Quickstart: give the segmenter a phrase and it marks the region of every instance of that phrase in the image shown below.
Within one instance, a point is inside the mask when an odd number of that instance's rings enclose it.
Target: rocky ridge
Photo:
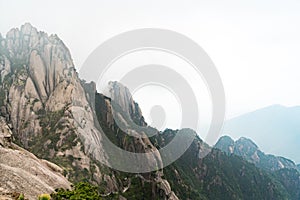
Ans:
[[[238,143],[227,137],[220,145],[226,153],[210,147],[197,136],[186,152],[175,162],[162,170],[157,170],[153,172],[136,174],[123,172],[111,169],[99,162],[100,160],[109,164],[118,159],[107,155],[107,147],[104,138],[108,137],[110,141],[119,147],[129,152],[148,153],[147,161],[149,165],[161,165],[162,158],[158,151],[169,143],[179,131],[168,129],[162,132],[148,126],[137,103],[133,101],[129,90],[124,86],[116,82],[110,82],[106,95],[97,93],[95,83],[87,83],[78,77],[69,50],[56,35],[49,35],[39,31],[27,23],[19,29],[13,29],[4,37],[0,36],[0,110],[2,135],[0,139],[0,148],[4,152],[11,152],[11,157],[15,156],[17,161],[5,157],[0,157],[11,166],[20,167],[20,161],[37,162],[46,174],[46,180],[50,181],[48,191],[52,191],[53,187],[65,187],[57,185],[52,186],[51,177],[57,177],[52,171],[44,170],[44,166],[48,166],[56,172],[61,173],[72,182],[87,181],[97,186],[102,199],[161,199],[165,200],[190,199],[299,199],[300,184],[298,171],[286,168],[278,170],[271,168],[268,172],[256,167],[253,163],[260,164],[265,162],[256,145],[243,137]],[[10,181],[5,178],[1,194],[7,194],[12,191],[19,190],[30,195],[30,191],[18,186],[15,190],[10,185],[18,185],[19,181],[29,181],[26,179]],[[23,159],[17,156],[19,152],[27,150],[30,152]],[[25,163],[26,170],[33,174],[40,173],[39,169],[28,169]],[[11,141],[15,142],[26,150],[19,150]],[[15,177],[24,177],[4,171],[7,175]],[[276,157],[275,167],[280,166],[277,162],[280,158]],[[155,133],[155,137],[146,137],[150,133]],[[40,181],[36,187],[41,189],[39,184],[46,187]],[[35,199],[33,192],[29,199]],[[48,161],[37,159],[34,155]],[[59,168],[49,162],[54,162]]]
[[[249,162],[254,163],[257,167],[273,171],[276,171],[280,169],[286,168],[290,168],[295,169],[297,168],[294,162],[288,159],[278,156],[264,154],[254,142],[247,138],[242,137],[236,141],[235,141],[231,138],[228,136],[222,136],[215,145],[214,147],[228,154],[228,155],[233,154],[239,156],[240,156],[245,159]]]
[[[16,28],[9,31],[5,38],[0,37],[0,72],[1,76],[0,83],[0,114],[11,127],[14,140],[18,144],[41,158],[49,160],[61,166],[66,177],[71,181],[87,180],[99,186],[105,195],[116,193],[122,193],[128,186],[128,180],[124,182],[119,177],[120,173],[108,168],[98,161],[107,162],[112,158],[107,157],[102,141],[103,134],[111,134],[110,137],[115,137],[116,131],[120,131],[112,117],[112,107],[110,98],[101,95],[100,99],[95,99],[97,93],[95,83],[86,83],[78,78],[69,50],[56,35],[49,35],[40,31],[26,22],[20,29]],[[117,101],[122,113],[127,112],[133,119],[137,119],[140,126],[146,126],[139,107],[131,98],[127,88],[115,84],[110,96],[119,96],[122,100]],[[159,195],[166,199],[178,199],[172,191],[166,180],[162,179],[163,172],[159,171],[153,176],[149,174],[144,175],[142,182],[150,182],[153,197]],[[160,162],[156,149],[146,137],[142,139],[130,140],[120,143],[121,147],[127,150],[135,152],[153,152],[153,156],[149,157],[149,162]],[[95,110],[95,101],[100,101],[99,112],[106,114],[101,122],[107,129],[105,133],[100,130]],[[137,135],[142,133],[137,130],[130,130]],[[130,107],[126,107],[128,102]]]

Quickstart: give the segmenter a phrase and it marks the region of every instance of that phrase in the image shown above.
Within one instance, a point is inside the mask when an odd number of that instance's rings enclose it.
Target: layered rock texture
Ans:
[[[27,198],[32,199],[36,199],[42,193],[52,193],[57,188],[70,188],[70,184],[68,180],[62,175],[63,169],[53,163],[45,160],[39,159],[36,156],[15,144],[11,142],[12,138],[12,133],[9,127],[2,117],[0,120],[1,133],[0,131],[0,161],[1,159],[0,168],[0,199],[13,199],[13,194],[24,194]]]
[[[99,94],[96,100],[96,89],[93,83],[88,84],[78,78],[69,50],[55,34],[49,36],[26,23],[20,29],[16,28],[9,31],[5,38],[0,37],[0,64],[1,84],[0,88],[1,94],[0,103],[1,115],[7,124],[11,127],[14,140],[18,144],[41,158],[54,162],[63,168],[63,174],[72,182],[87,180],[100,186],[104,196],[128,190],[131,178],[122,176],[126,181],[119,179],[120,173],[110,169],[105,166],[111,158],[107,157],[102,141],[103,134],[107,134],[111,139],[116,138],[116,134],[124,131],[119,129],[113,117],[111,99]],[[120,108],[118,118],[126,124],[127,117],[120,113],[125,113],[132,117],[141,126],[146,126],[139,107],[131,98],[127,88],[115,83],[110,93],[112,97],[121,97],[115,100]],[[129,175],[142,182],[150,183],[149,193],[153,198],[158,195],[163,198],[170,199],[176,199],[176,195],[172,192],[167,181],[161,178],[164,172],[160,171],[154,174],[149,173],[142,176]],[[140,139],[121,141],[119,145],[126,150],[143,153],[152,152],[147,162],[159,164],[160,157],[156,149],[146,137]],[[129,130],[137,135],[145,134],[133,129]],[[98,122],[97,112],[105,116]],[[105,133],[99,128],[100,124],[106,128]],[[97,106],[95,109],[95,100],[98,101]]]
[[[13,198],[14,194],[24,193],[26,198],[35,199],[39,193],[51,193],[56,188],[69,188],[71,183],[86,181],[96,186],[101,199],[128,199],[132,200],[151,199],[173,200],[186,199],[299,199],[300,186],[299,181],[299,172],[292,167],[281,167],[281,164],[285,166],[294,166],[292,162],[282,158],[275,157],[272,162],[267,161],[268,167],[261,169],[259,163],[265,163],[265,155],[259,151],[255,144],[245,139],[235,142],[229,138],[222,138],[217,146],[225,152],[210,147],[198,137],[194,139],[191,145],[181,158],[162,170],[163,157],[158,151],[169,143],[180,131],[168,129],[162,132],[148,126],[137,103],[133,100],[129,91],[126,87],[116,82],[111,82],[105,94],[97,93],[95,83],[87,83],[79,78],[75,68],[69,51],[62,41],[55,35],[49,35],[40,31],[26,23],[20,29],[16,28],[8,32],[5,38],[0,35],[0,173],[0,198]],[[157,170],[143,173],[131,173],[119,171],[108,167],[123,162],[122,154],[111,154],[106,137],[112,143],[127,152],[142,153],[146,155],[140,162],[147,166],[157,167]],[[195,133],[189,129],[183,129],[179,134]],[[135,164],[140,164],[138,159]]]
[[[93,153],[94,157],[106,157],[101,148],[101,135],[98,130],[94,127],[93,114],[89,105],[85,92],[77,75],[69,52],[61,40],[55,35],[48,36],[46,33],[39,32],[29,24],[25,24],[19,29],[13,29],[7,33],[6,38],[1,40],[1,63],[0,67],[1,75],[1,114],[12,127],[13,133],[17,143],[40,157],[54,161],[57,163],[70,161],[70,165],[76,166],[76,168],[65,166],[65,173],[69,176],[80,170],[89,169],[91,166],[90,158],[86,155]],[[95,172],[95,176],[100,175]]]

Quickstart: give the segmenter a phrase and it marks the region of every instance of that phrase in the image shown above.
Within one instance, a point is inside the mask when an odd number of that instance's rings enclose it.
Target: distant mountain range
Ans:
[[[291,159],[297,163],[300,163],[299,149],[300,145],[300,106],[292,107],[287,107],[279,105],[275,105],[263,108],[234,118],[226,122],[223,129],[223,134],[228,135],[236,139],[241,137],[241,136],[245,137],[250,138],[255,141],[264,152],[285,157]]]
[[[296,164],[292,161],[283,157],[271,155],[268,155],[261,151],[257,145],[254,142],[247,138],[242,137],[239,139],[235,141],[231,138],[228,136],[222,136],[218,141],[214,147],[221,150],[229,155],[233,154],[239,156],[243,158],[249,162],[254,164],[258,167],[265,170],[276,171],[285,168],[294,169],[298,170],[298,168]]]
[[[258,146],[254,142],[247,138],[242,137],[235,141],[228,136],[222,136],[218,141],[214,147],[224,152],[229,156],[236,156],[240,157],[249,162],[254,164],[257,167],[268,173],[274,179],[278,181],[288,193],[290,195],[288,199],[300,199],[300,165],[297,165],[292,161],[283,157],[266,154],[260,150]]]

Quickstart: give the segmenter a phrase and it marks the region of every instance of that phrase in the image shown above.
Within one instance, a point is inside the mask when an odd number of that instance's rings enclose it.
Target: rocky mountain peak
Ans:
[[[226,136],[221,136],[217,142],[216,144],[220,143],[221,145],[221,143],[224,144],[233,144],[234,142],[234,140],[229,136],[224,135]]]
[[[146,126],[145,122],[138,104],[134,102],[128,89],[117,82],[110,83],[109,97],[97,93],[95,83],[86,83],[79,78],[74,67],[70,53],[68,49],[57,35],[48,35],[25,23],[20,29],[16,28],[9,31],[6,38],[2,39],[0,53],[0,72],[1,76],[0,83],[0,114],[6,123],[11,125],[12,134],[18,144],[41,158],[52,161],[63,167],[64,175],[71,181],[88,180],[103,187],[103,193],[108,194],[123,191],[128,182],[116,177],[118,173],[106,167],[103,163],[108,163],[116,158],[108,158],[102,139],[104,135],[119,141],[121,147],[129,151],[142,153],[149,152],[149,163],[161,163],[160,154],[142,130],[127,129],[141,138],[128,137],[120,130],[112,117],[112,102],[125,113],[139,126]],[[168,185],[162,178],[162,172],[157,172],[154,178],[149,172],[148,177],[138,178],[140,182],[153,182],[153,197],[159,195],[156,190],[163,191],[163,195],[167,196],[171,195],[173,200],[177,195],[172,195],[170,187],[162,187]],[[99,129],[97,121],[99,115],[99,120],[105,131]],[[2,136],[1,143],[5,142]],[[131,175],[127,176],[137,179]]]
[[[60,39],[57,35],[52,35],[48,36],[45,32],[39,31],[29,23],[26,23],[19,28],[14,28],[9,31],[6,35],[5,40],[1,44],[2,48],[6,48],[6,56],[10,58],[15,58],[27,61],[32,52],[37,52],[46,62],[51,60],[54,56],[55,57],[68,61],[64,67],[74,67],[72,61],[70,53],[68,49]],[[50,60],[45,60],[48,58]]]
[[[70,163],[74,167],[65,174],[75,173],[74,169],[78,170],[89,169],[91,163],[89,157],[91,153],[95,157],[105,157],[101,147],[101,135],[95,126],[93,111],[89,102],[88,96],[75,70],[74,65],[69,50],[59,38],[55,35],[48,36],[46,33],[39,31],[27,22],[20,29],[16,28],[9,31],[6,37],[1,41],[0,62],[0,89],[1,93],[0,97],[0,115],[4,117],[6,122],[12,126],[13,135],[17,143],[34,153],[40,157],[52,160],[55,158],[57,163],[62,162],[66,162],[66,158],[80,157],[80,161],[76,160]]]
[[[232,154],[234,150],[234,146],[235,142],[234,141],[231,137],[227,136],[222,136],[222,138],[221,136],[217,142],[214,147],[220,149],[225,152],[229,154]]]
[[[22,34],[29,35],[37,35],[38,32],[36,28],[31,25],[30,23],[26,22],[25,24],[21,26],[21,30],[20,30]]]
[[[14,191],[25,193],[25,198],[34,199],[41,192],[51,193],[56,188],[69,188],[70,184],[68,180],[74,183],[84,180],[96,185],[100,192],[103,199],[162,199],[166,200],[187,199],[246,199],[250,194],[252,199],[292,199],[282,197],[275,183],[253,165],[244,160],[251,162],[262,168],[274,170],[296,166],[290,161],[283,158],[263,154],[251,140],[242,138],[235,142],[229,137],[221,137],[218,143],[219,148],[226,148],[229,154],[238,154],[246,160],[235,156],[228,156],[216,149],[212,149],[197,136],[184,155],[175,162],[166,168],[147,173],[128,173],[108,168],[105,164],[120,163],[124,159],[116,154],[108,154],[104,136],[107,137],[112,143],[128,152],[141,153],[147,153],[145,160],[149,166],[161,166],[163,162],[162,154],[158,150],[165,147],[180,131],[167,130],[162,132],[148,126],[145,122],[138,104],[132,99],[129,89],[117,82],[110,82],[106,95],[97,93],[95,83],[86,83],[78,77],[68,49],[57,35],[49,35],[38,30],[28,23],[19,28],[13,29],[4,38],[0,38],[0,131],[0,197]],[[117,118],[112,117],[113,104],[117,110]],[[121,129],[116,119],[124,123],[125,129]],[[148,132],[155,132],[154,137],[149,137]],[[127,121],[126,114],[132,121]],[[133,164],[140,164],[139,159]],[[133,121],[140,126],[132,125]],[[182,134],[192,131],[188,129]],[[131,163],[127,166],[132,167]]]
[[[115,81],[111,81],[110,83],[109,81],[108,87],[104,93],[107,96],[111,98],[112,102],[120,106],[125,113],[137,124],[143,126],[147,125],[142,114],[142,112],[138,104],[134,101],[130,92],[128,88],[123,85],[119,82]]]
[[[128,88],[123,85],[119,82],[115,81],[111,81],[108,83],[108,87],[107,90],[104,94],[109,97],[119,105],[124,109],[122,110],[130,110],[134,103],[130,92]]]
[[[244,148],[249,150],[247,151],[254,151],[258,150],[258,146],[250,139],[248,138],[242,137],[238,139],[235,143],[236,146],[241,149]]]
[[[227,136],[222,136],[218,141],[214,147],[228,154],[234,154],[240,156],[249,162],[253,163],[257,166],[261,168],[269,170],[274,171],[284,168],[290,168],[295,169],[297,168],[293,161],[290,160],[279,156],[270,155],[266,154],[260,150],[258,146],[250,139],[243,137],[239,138],[238,140],[234,141],[229,137]]]

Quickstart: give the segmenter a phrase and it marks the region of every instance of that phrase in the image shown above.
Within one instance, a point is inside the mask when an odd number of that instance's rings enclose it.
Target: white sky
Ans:
[[[282,104],[288,106],[300,104],[300,9],[300,1],[296,0],[226,0],[211,0],[207,1],[195,0],[176,1],[172,0],[159,0],[143,1],[139,0],[75,1],[62,1],[54,0],[48,1],[28,0],[24,1],[8,0],[0,0],[0,31],[3,36],[11,27],[19,27],[26,22],[30,22],[33,26],[50,34],[55,33],[63,40],[70,50],[75,64],[78,69],[90,53],[100,44],[111,37],[125,31],[140,28],[161,28],[173,30],[188,36],[202,46],[212,59],[218,69],[224,84],[227,101],[227,119],[231,117],[272,104]]]

